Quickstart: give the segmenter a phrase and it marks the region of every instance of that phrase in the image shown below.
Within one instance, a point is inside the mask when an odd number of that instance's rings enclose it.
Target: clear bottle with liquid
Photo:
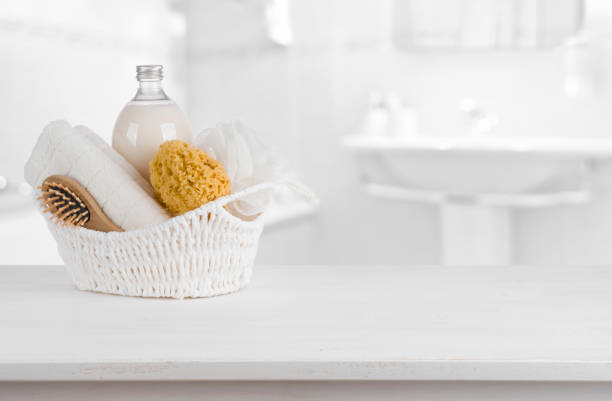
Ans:
[[[137,79],[139,83],[139,88],[135,96],[124,108],[119,114],[114,127],[112,141],[112,147],[133,165],[145,179],[149,180],[149,162],[154,156],[162,143],[170,140],[177,139],[190,143],[192,139],[192,134],[184,114],[177,104],[168,97],[162,89],[163,69],[162,65],[139,65],[137,69]]]

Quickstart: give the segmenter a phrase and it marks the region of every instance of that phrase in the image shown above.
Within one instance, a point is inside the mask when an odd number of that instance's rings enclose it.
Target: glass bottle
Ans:
[[[133,165],[145,179],[149,180],[149,162],[154,156],[162,143],[170,140],[177,139],[190,143],[192,139],[191,131],[184,114],[177,104],[168,97],[162,89],[163,69],[162,65],[139,65],[137,69],[137,79],[139,83],[139,88],[134,98],[121,110],[114,127],[112,141],[112,147]]]

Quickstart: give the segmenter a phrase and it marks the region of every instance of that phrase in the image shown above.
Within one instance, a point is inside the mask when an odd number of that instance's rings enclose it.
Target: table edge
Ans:
[[[440,360],[422,360],[418,361],[208,361],[198,361],[92,362],[0,363],[0,381],[208,381],[529,381],[587,381],[612,382],[612,361],[558,361],[552,360],[530,361]]]

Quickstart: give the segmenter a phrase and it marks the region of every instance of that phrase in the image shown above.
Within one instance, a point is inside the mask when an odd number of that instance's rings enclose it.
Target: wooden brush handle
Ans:
[[[121,227],[117,226],[104,212],[95,199],[78,181],[68,176],[62,175],[52,175],[45,179],[42,186],[43,189],[51,183],[60,184],[70,189],[86,206],[89,211],[90,218],[87,222],[83,224],[84,227],[90,229],[103,232],[109,232],[114,231],[119,232],[124,231]]]

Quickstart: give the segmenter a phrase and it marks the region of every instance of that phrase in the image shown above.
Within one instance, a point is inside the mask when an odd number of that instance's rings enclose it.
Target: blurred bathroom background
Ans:
[[[612,157],[608,141],[612,136],[612,2],[604,0],[305,0],[9,0],[0,2],[0,264],[60,264],[53,242],[23,180],[23,165],[44,124],[62,117],[74,124],[86,124],[110,142],[115,117],[136,90],[135,69],[136,64],[164,64],[166,92],[185,110],[195,134],[222,121],[238,119],[262,134],[264,141],[276,148],[322,201],[316,209],[281,200],[262,237],[257,264],[369,264],[429,265],[478,262],[542,265],[612,265]],[[463,162],[477,159],[479,171],[493,172],[500,153],[511,158],[497,176],[485,178],[500,184],[492,198],[490,188],[467,191],[446,188],[468,178],[457,174],[443,152],[459,148]],[[507,187],[503,185],[532,175],[531,167],[560,152],[573,157],[568,166],[550,162],[565,174],[549,174],[544,193],[540,182]],[[368,172],[385,165],[390,169],[378,177],[393,178],[391,157],[402,158],[410,178],[376,182]],[[501,248],[502,257],[449,255],[467,249]],[[451,142],[454,137],[471,138],[471,142]],[[490,198],[495,206],[480,206]]]

